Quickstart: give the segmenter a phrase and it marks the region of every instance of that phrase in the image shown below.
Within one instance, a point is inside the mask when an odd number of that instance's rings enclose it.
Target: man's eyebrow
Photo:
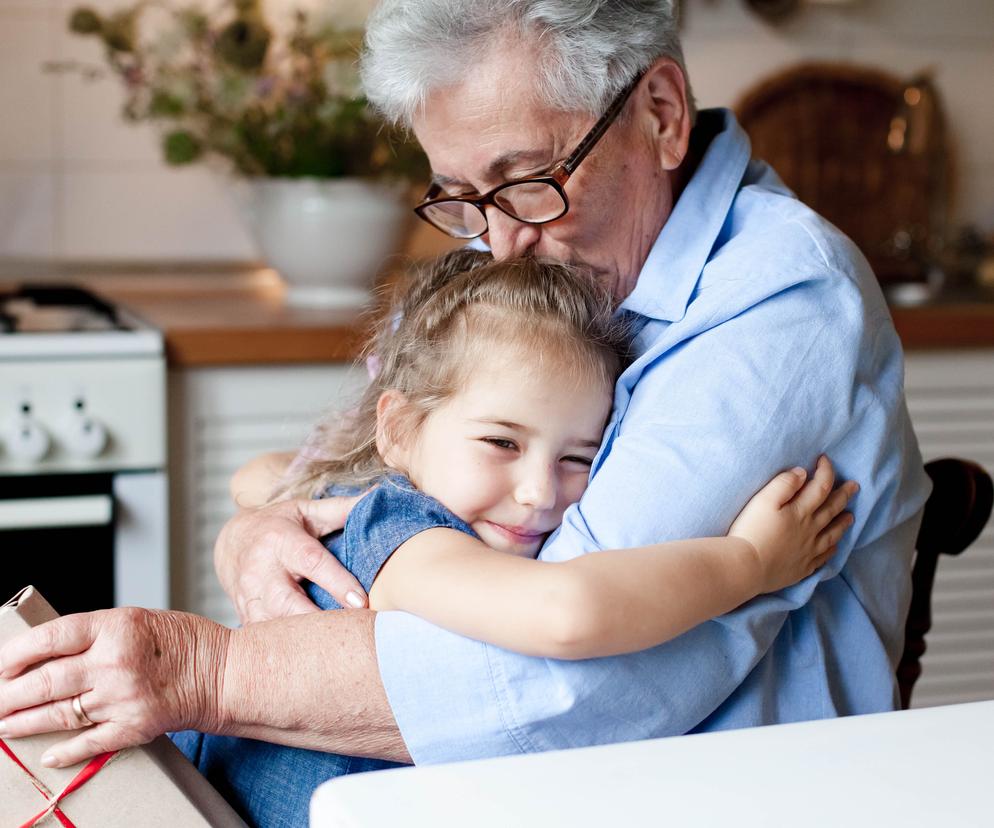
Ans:
[[[485,180],[492,180],[502,178],[507,169],[522,163],[537,163],[549,158],[548,150],[534,149],[536,150],[514,150],[503,154],[494,159],[483,172]],[[467,182],[441,174],[435,173],[432,177],[432,182],[444,187],[470,186]]]
[[[470,422],[500,426],[510,430],[519,431],[528,434],[534,433],[534,430],[523,425],[511,421],[494,418],[471,418]],[[601,444],[601,439],[595,440],[576,439],[569,442],[578,447],[585,448],[598,448]]]

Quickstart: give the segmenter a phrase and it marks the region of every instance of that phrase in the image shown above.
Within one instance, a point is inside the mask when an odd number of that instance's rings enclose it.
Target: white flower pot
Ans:
[[[368,303],[376,274],[390,257],[399,252],[409,213],[402,187],[358,179],[318,179],[261,178],[245,180],[239,189],[242,211],[263,256],[280,274],[287,286],[287,303],[294,305],[317,307],[358,307]]]

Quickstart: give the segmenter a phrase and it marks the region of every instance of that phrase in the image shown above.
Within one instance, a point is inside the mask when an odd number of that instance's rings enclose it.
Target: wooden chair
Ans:
[[[926,649],[924,638],[931,626],[931,595],[939,554],[959,555],[976,540],[990,517],[994,500],[994,485],[991,478],[983,468],[969,460],[941,459],[927,463],[925,469],[933,483],[933,490],[926,503],[916,546],[917,552],[912,575],[912,599],[906,626],[904,650],[897,672],[902,708],[909,708],[912,690],[922,671],[920,660]]]

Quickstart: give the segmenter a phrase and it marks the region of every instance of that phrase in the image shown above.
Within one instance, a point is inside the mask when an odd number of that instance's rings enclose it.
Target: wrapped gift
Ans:
[[[103,755],[73,767],[56,769],[42,767],[40,760],[48,748],[73,734],[63,732],[23,738],[0,739],[0,825],[27,828],[35,825],[45,828],[110,828],[117,826],[132,828],[230,828],[245,828],[241,819],[167,738],[162,736],[145,746]],[[28,629],[58,616],[56,612],[33,587],[26,588],[0,609],[0,645]]]

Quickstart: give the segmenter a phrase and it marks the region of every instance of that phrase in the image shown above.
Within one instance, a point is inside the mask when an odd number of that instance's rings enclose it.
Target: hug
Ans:
[[[891,710],[898,704],[895,676],[910,596],[913,547],[930,487],[905,407],[901,346],[876,280],[863,256],[843,234],[793,197],[767,164],[751,158],[749,141],[728,110],[696,110],[669,0],[382,0],[369,19],[361,67],[371,104],[414,133],[431,163],[432,181],[416,212],[436,229],[471,245],[427,266],[402,286],[369,347],[374,376],[353,409],[321,422],[299,456],[265,458],[241,471],[232,486],[242,507],[217,540],[216,569],[244,624],[233,630],[193,615],[128,608],[64,617],[0,648],[0,736],[73,729],[75,702],[94,725],[51,749],[51,764],[61,766],[171,732],[180,748],[251,824],[303,825],[313,788],[332,776],[412,763],[420,765]]]

